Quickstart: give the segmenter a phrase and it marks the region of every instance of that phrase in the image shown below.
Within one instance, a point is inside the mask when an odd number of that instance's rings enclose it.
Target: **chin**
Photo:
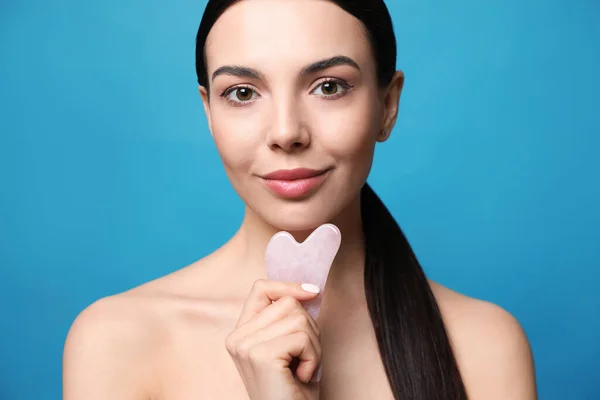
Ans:
[[[323,224],[330,222],[332,218],[325,210],[311,210],[290,212],[287,206],[282,209],[274,212],[270,211],[268,215],[264,218],[267,223],[279,230],[282,230],[290,232],[296,232],[311,231]]]
[[[339,218],[346,218],[350,215],[342,216],[350,211],[350,207],[359,197],[360,188],[355,193],[350,190],[341,190],[335,187],[323,188],[314,193],[307,198],[293,200],[278,198],[263,192],[256,196],[247,196],[245,203],[255,216],[278,231],[296,232],[300,234],[309,233],[323,224],[330,223]]]
[[[328,223],[338,214],[332,204],[325,206],[308,201],[290,202],[279,201],[275,204],[271,203],[263,203],[261,207],[253,208],[261,219],[278,230],[293,232],[311,231],[323,224]]]

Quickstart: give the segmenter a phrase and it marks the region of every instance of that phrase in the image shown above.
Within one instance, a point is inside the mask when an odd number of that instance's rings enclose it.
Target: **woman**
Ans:
[[[382,0],[252,0],[210,0],[198,31],[196,54],[199,88],[212,135],[232,184],[247,206],[242,226],[230,241],[211,255],[179,271],[116,296],[105,298],[88,307],[75,321],[66,340],[64,359],[64,399],[125,399],[349,399],[536,399],[533,364],[528,342],[517,321],[497,306],[461,295],[427,280],[398,225],[366,183],[376,143],[386,141],[395,123],[404,74],[395,71],[396,43],[389,14]],[[343,240],[325,288],[265,280],[264,253],[269,238],[279,230],[291,231],[299,242],[325,221],[339,226]],[[323,306],[317,322],[303,309],[302,303],[315,297],[323,289]]]

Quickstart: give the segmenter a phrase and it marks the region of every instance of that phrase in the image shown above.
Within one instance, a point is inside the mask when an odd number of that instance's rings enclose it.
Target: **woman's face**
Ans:
[[[375,143],[382,139],[381,130],[389,131],[395,117],[395,110],[389,111],[388,102],[394,109],[394,99],[386,100],[387,92],[378,88],[376,70],[371,48],[360,21],[331,2],[319,0],[254,0],[240,2],[230,7],[216,22],[207,39],[206,47],[209,93],[200,88],[208,118],[210,129],[232,185],[250,209],[272,226],[291,231],[311,229],[336,217],[357,199],[371,168]],[[395,101],[397,107],[400,85]]]

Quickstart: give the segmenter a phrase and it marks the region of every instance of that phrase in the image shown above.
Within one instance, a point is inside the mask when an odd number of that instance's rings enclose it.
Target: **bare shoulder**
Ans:
[[[496,399],[532,400],[537,398],[536,392],[534,364],[530,344],[521,325],[514,316],[499,306],[489,302],[469,297],[449,289],[434,282],[429,282],[444,319],[470,399],[476,400],[481,399],[491,400]]]
[[[180,270],[122,293],[97,300],[79,314],[69,330],[65,343],[63,357],[63,377],[64,399],[109,399],[148,400],[161,391],[161,376],[173,347],[188,335],[196,335],[195,340],[205,334],[207,330],[201,327],[220,327],[224,329],[230,325],[228,309],[232,309],[231,315],[235,314],[235,301],[227,301],[227,296],[217,289],[226,286],[213,284],[219,277],[213,271],[211,258],[208,257]],[[203,341],[194,340],[194,345],[199,346]]]
[[[148,399],[152,388],[147,384],[152,381],[154,361],[164,341],[166,333],[153,311],[153,307],[148,302],[154,300],[134,293],[123,293],[98,300],[81,312],[74,321],[68,333],[65,343],[63,357],[63,388],[65,400],[86,398],[91,400],[104,398],[119,399]]]

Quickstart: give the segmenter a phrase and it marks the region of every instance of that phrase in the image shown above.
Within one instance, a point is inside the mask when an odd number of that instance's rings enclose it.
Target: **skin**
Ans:
[[[246,205],[245,217],[237,233],[225,245],[208,256],[176,272],[123,293],[98,300],[83,311],[73,323],[65,343],[63,379],[64,400],[127,399],[286,399],[392,399],[378,351],[363,292],[364,245],[361,230],[359,192],[369,173],[376,143],[385,141],[395,124],[404,77],[399,71],[386,89],[377,87],[374,60],[359,21],[330,2],[315,0],[255,0],[240,2],[226,11],[209,34],[207,45],[208,77],[224,65],[248,66],[261,74],[254,78],[220,74],[200,91],[212,134],[230,181]],[[464,296],[430,281],[444,318],[470,399],[530,400],[536,398],[533,361],[529,343],[519,323],[508,312],[490,303]],[[282,229],[291,231],[299,242],[317,226],[329,220],[342,230],[343,243],[330,272],[320,316],[315,323],[302,315],[301,301],[313,298],[297,285],[264,281],[264,249],[271,235]],[[299,167],[330,170],[320,189],[300,200],[283,200],[267,190],[260,176],[275,170]],[[290,325],[311,339],[303,348],[298,372],[303,381],[315,376],[318,364],[323,363],[322,381],[305,385],[292,378],[284,359],[292,345],[264,347],[267,338],[288,338]],[[306,74],[299,72],[314,62],[340,55],[353,59],[359,68],[344,64]],[[248,92],[231,92],[226,99],[219,94],[237,85],[253,89]],[[322,85],[326,78],[346,82],[353,87],[346,91],[341,84]],[[249,338],[258,338],[258,344],[248,345]]]

